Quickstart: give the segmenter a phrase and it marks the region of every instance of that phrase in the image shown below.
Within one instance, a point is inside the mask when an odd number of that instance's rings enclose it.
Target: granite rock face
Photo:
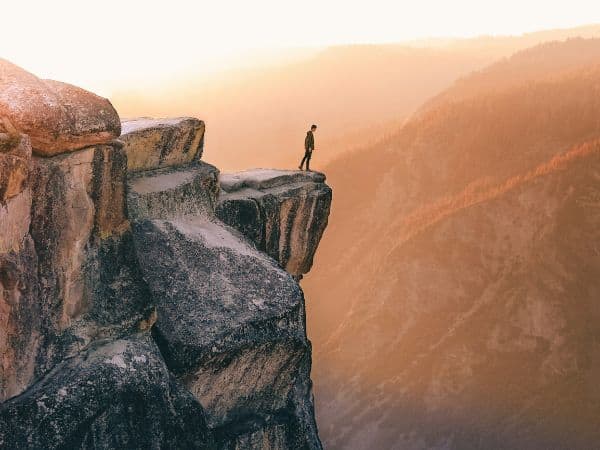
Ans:
[[[77,87],[57,81],[43,80],[5,60],[0,59],[0,117],[8,118],[19,132],[26,134],[30,137],[34,152],[39,155],[50,156],[101,143],[106,143],[120,135],[120,118],[108,100]]]
[[[214,448],[212,436],[207,427],[203,409],[194,398],[169,372],[156,346],[148,336],[141,335],[97,345],[63,362],[26,392],[0,405],[0,447],[16,449],[26,448],[47,449],[175,449],[190,448],[207,449]]]
[[[192,448],[249,449],[321,449],[314,418],[311,379],[311,347],[306,335],[303,291],[292,277],[244,235],[220,221],[215,214],[220,193],[219,170],[200,160],[205,125],[198,119],[138,120],[125,123],[123,140],[84,145],[99,137],[97,124],[109,124],[104,102],[71,86],[40,80],[4,61],[0,61],[0,448],[35,449]],[[317,209],[304,199],[292,213],[301,216],[321,213],[319,237],[326,222],[329,205]],[[293,195],[311,197],[308,184],[285,194],[291,203]],[[292,178],[275,183],[283,190]],[[317,184],[326,191],[323,178]]]
[[[219,188],[212,165],[193,165],[184,169],[144,172],[141,179],[137,173],[131,177],[128,198],[133,224],[135,246],[144,276],[157,303],[157,322],[152,331],[170,369],[190,390],[206,409],[208,423],[220,448],[321,448],[314,419],[310,379],[311,349],[306,335],[303,294],[295,280],[243,235],[218,220],[214,213]],[[152,192],[141,192],[143,186],[153,186]],[[145,197],[144,204],[149,206],[140,208],[140,196]]]
[[[180,118],[161,119],[143,118],[122,121],[122,134],[120,139],[125,143],[125,148],[128,158],[128,168],[130,172],[140,171],[172,166],[180,166],[202,158],[205,124],[196,118],[184,117]]]
[[[304,327],[304,300],[298,285],[274,261],[258,251],[243,237],[219,223],[200,217],[169,221],[145,221],[134,225],[137,249],[144,273],[155,297],[160,299],[157,322],[153,331],[169,367],[196,396],[207,411],[209,424],[216,434],[219,445],[225,448],[247,448],[234,443],[251,433],[272,434],[283,444],[276,448],[320,448],[314,419],[295,414],[297,409],[312,408],[308,370],[310,366],[310,347]]]
[[[31,144],[28,136],[19,134],[11,126],[10,122],[6,121],[6,125],[11,129],[4,134],[4,139],[0,140],[0,203],[5,204],[10,199],[21,193],[27,186],[28,181],[31,156]]]
[[[221,176],[221,193],[216,213],[221,220],[244,234],[255,243],[257,247],[279,262],[282,267],[298,279],[309,271],[313,263],[313,258],[327,223],[332,196],[332,191],[325,183],[325,175],[318,172],[307,172],[258,169]]]
[[[125,190],[126,160],[120,145],[101,145],[50,158],[35,158],[31,161],[29,187],[0,209],[0,228],[2,232],[0,263],[1,282],[0,301],[4,326],[0,330],[0,347],[3,351],[1,398],[19,393],[37,378],[45,374],[61,361],[86,347],[94,340],[120,336],[137,329],[155,312],[135,257],[131,232],[125,214]]]
[[[218,177],[219,173],[215,167],[200,161],[181,168],[174,168],[170,167],[136,173],[129,177],[128,186],[128,207],[129,217],[133,220],[137,218],[146,218],[167,219],[191,215],[204,215],[211,214],[216,204],[219,191]]]

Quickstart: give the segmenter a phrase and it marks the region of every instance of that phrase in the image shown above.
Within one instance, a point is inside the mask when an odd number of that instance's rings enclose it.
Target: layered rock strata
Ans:
[[[123,121],[121,139],[124,143],[128,158],[128,167],[130,172],[140,171],[166,167],[179,166],[201,159],[204,145],[204,134],[205,126],[204,122],[192,117],[183,117],[181,118],[160,119],[144,118],[132,119]]]

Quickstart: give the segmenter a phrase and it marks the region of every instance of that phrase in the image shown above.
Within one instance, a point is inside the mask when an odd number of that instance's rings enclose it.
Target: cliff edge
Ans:
[[[312,402],[311,347],[306,335],[304,295],[297,281],[308,271],[328,219],[331,195],[323,174],[259,169],[225,176],[203,160],[205,123],[195,118],[121,120],[108,101],[76,87],[35,77],[6,61],[0,60],[0,448],[124,448],[321,449]]]

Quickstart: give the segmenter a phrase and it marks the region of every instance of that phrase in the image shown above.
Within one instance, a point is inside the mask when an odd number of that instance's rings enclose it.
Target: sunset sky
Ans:
[[[500,2],[461,0],[448,1],[422,0],[418,1],[378,0],[363,1],[345,0],[316,0],[294,1],[270,0],[240,1],[147,1],[106,0],[101,2],[57,0],[49,2],[21,1],[2,4],[3,23],[0,29],[0,55],[42,76],[68,81],[94,89],[102,89],[115,81],[140,83],[167,79],[174,74],[190,71],[208,73],[248,62],[249,56],[262,52],[294,47],[318,47],[336,44],[395,42],[430,37],[467,37],[485,34],[516,34],[543,29],[569,27],[600,22],[600,3],[587,0],[555,1],[537,1],[507,0]]]

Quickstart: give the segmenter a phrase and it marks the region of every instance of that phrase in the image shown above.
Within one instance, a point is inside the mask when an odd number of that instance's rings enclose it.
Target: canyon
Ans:
[[[333,449],[399,448],[404,449],[479,449],[483,448],[582,449],[597,448],[600,399],[597,387],[599,321],[597,303],[600,275],[598,244],[600,101],[599,39],[574,39],[535,46],[466,76],[422,106],[409,121],[376,144],[346,155],[325,169],[336,194],[329,227],[316,256],[319,269],[304,281],[308,302],[309,334],[314,344],[314,372],[317,421],[324,446]]]

